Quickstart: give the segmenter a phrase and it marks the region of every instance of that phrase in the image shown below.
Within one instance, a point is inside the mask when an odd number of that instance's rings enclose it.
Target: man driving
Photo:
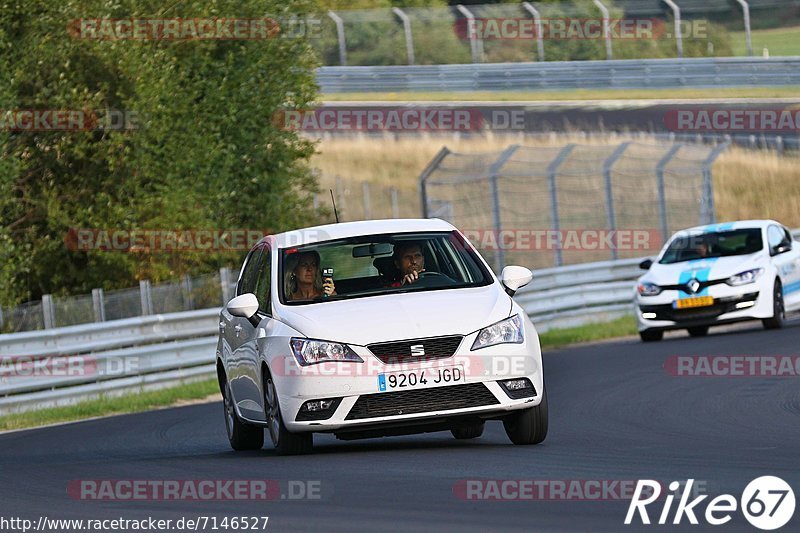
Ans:
[[[399,271],[401,276],[400,280],[391,284],[392,287],[415,283],[419,278],[419,273],[425,271],[425,261],[420,244],[415,242],[400,242],[395,245],[393,252],[394,264]]]

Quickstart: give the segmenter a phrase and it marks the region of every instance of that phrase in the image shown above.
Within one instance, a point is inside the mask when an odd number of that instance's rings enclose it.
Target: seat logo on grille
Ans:
[[[425,354],[424,345],[420,344],[416,344],[418,345],[411,345],[410,347],[411,355],[414,356],[424,356]]]

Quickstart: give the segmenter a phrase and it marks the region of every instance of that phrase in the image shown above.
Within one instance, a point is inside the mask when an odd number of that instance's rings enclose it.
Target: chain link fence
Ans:
[[[727,57],[733,55],[762,55],[765,49],[772,55],[793,55],[794,44],[782,42],[780,35],[760,34],[759,30],[772,30],[800,25],[800,0],[748,0],[746,9],[738,0],[676,0],[677,11],[661,0],[577,0],[558,2],[516,2],[488,4],[330,11],[320,15],[320,33],[312,42],[326,66],[415,65],[616,59],[640,59],[674,57]],[[753,38],[750,29],[758,33]]]
[[[448,220],[464,232],[499,272],[506,264],[519,264],[539,268],[654,254],[673,232],[686,227],[715,222],[711,165],[728,144],[715,147],[689,144],[654,144],[624,142],[615,146],[569,145],[531,148],[513,145],[501,152],[474,154],[453,153],[444,147],[421,176],[424,215]]]
[[[191,277],[187,276],[182,279],[153,285],[147,280],[140,281],[140,287],[110,291],[95,288],[90,295],[56,296],[44,295],[41,301],[22,304],[11,308],[0,308],[0,333],[10,333],[37,330],[122,319],[157,314],[162,314],[211,308],[224,305],[234,294],[237,273],[223,267],[218,273]]]

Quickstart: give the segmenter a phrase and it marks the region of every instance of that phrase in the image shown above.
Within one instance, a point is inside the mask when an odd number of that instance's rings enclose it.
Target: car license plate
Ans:
[[[451,367],[436,367],[407,371],[378,374],[378,388],[380,392],[430,387],[460,383],[465,381],[465,374],[462,366],[455,366]]]
[[[677,300],[673,302],[673,307],[677,309],[684,309],[691,308],[704,307],[713,305],[714,301],[713,297],[709,296],[698,297],[688,298]]]

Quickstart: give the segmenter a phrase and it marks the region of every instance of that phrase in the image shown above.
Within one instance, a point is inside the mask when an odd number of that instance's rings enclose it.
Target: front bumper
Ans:
[[[335,432],[364,429],[380,429],[457,420],[494,418],[514,410],[527,408],[540,404],[543,393],[543,378],[538,337],[532,325],[526,321],[525,342],[521,344],[504,344],[470,351],[477,333],[465,336],[454,356],[416,363],[385,364],[365,347],[350,345],[365,363],[337,363],[299,367],[293,358],[281,360],[281,364],[293,367],[279,372],[271,369],[277,387],[284,424],[291,431]],[[438,369],[459,367],[463,370],[464,380],[454,384],[382,392],[379,387],[379,374],[429,369],[435,374]],[[304,402],[332,398],[335,402],[329,413],[320,413],[316,419],[310,419],[306,411],[300,412]],[[511,394],[498,382],[516,378],[530,380],[531,394]]]

